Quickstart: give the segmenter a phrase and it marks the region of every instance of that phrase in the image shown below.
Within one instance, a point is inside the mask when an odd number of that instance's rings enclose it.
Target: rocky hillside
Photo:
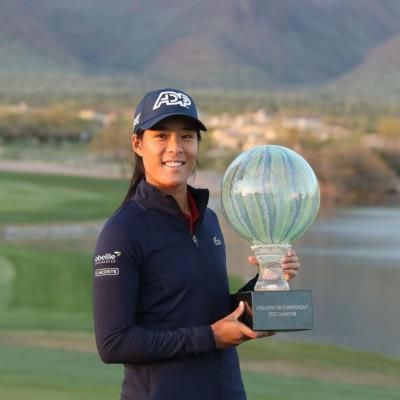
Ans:
[[[400,2],[396,0],[275,0],[194,0],[189,2],[174,0],[119,0],[115,2],[104,0],[67,1],[61,0],[2,0],[0,4],[0,75],[13,77],[34,74],[42,75],[67,72],[86,75],[123,76],[144,84],[148,82],[160,84],[166,83],[205,88],[232,88],[240,89],[314,87],[348,76],[355,79],[353,74],[364,73],[364,61],[380,74],[381,54],[376,48],[390,49],[381,51],[391,52],[392,39],[400,32]]]

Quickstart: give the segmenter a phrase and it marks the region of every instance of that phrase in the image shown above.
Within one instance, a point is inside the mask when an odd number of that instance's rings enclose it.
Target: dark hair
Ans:
[[[134,168],[132,176],[130,182],[128,190],[121,204],[117,210],[119,209],[129,201],[135,193],[138,185],[141,180],[145,177],[145,173],[143,161],[142,157],[135,152],[134,155]],[[196,129],[198,143],[201,141],[201,135],[200,130]],[[142,138],[145,131],[138,131],[136,134],[137,137]]]
[[[145,175],[144,166],[142,157],[135,152],[134,153],[134,167],[128,190],[119,208],[128,202],[128,201],[134,194],[138,185],[141,180]],[[142,137],[144,132],[139,130],[136,134],[137,137]]]

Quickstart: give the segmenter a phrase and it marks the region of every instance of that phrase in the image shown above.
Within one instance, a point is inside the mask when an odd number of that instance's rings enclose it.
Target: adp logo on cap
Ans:
[[[135,111],[133,121],[133,128],[134,134],[154,127],[159,122],[167,117],[176,116],[183,116],[192,120],[198,130],[206,131],[207,129],[204,124],[200,121],[198,117],[195,103],[191,96],[179,89],[171,88],[164,88],[152,91],[146,93],[146,94],[139,103]]]
[[[188,109],[191,104],[191,101],[189,97],[185,94],[181,92],[169,91],[165,91],[160,93],[155,103],[154,102],[153,110],[157,109],[163,105],[170,106],[179,105]]]

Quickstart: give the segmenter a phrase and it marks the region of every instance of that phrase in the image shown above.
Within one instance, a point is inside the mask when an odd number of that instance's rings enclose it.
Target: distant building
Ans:
[[[99,123],[104,126],[108,126],[109,125],[114,121],[115,121],[116,117],[115,113],[104,113],[91,109],[84,109],[79,111],[78,115],[80,119],[88,121],[94,121]]]
[[[221,149],[229,149],[235,151],[245,150],[252,147],[278,141],[281,133],[292,129],[297,131],[301,134],[314,136],[320,140],[326,140],[331,137],[338,138],[347,137],[351,132],[340,126],[329,125],[317,117],[273,117],[267,114],[262,108],[255,112],[239,114],[233,116],[226,113],[216,116],[208,117],[207,123],[217,147]]]
[[[7,112],[12,113],[19,114],[23,114],[29,111],[29,107],[27,103],[23,102],[20,102],[20,103],[12,105],[8,105],[5,109]]]

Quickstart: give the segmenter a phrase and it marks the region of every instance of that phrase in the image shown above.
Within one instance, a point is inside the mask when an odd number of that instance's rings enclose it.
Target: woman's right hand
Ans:
[[[245,308],[243,301],[241,301],[236,309],[230,314],[211,325],[217,349],[225,349],[231,347],[237,346],[248,340],[274,335],[274,332],[256,332],[238,320],[243,313]]]

